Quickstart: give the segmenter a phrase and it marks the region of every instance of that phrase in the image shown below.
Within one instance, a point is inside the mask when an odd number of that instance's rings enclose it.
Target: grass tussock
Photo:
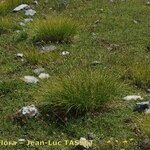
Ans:
[[[99,109],[110,100],[114,100],[117,97],[122,93],[123,85],[122,83],[118,82],[115,78],[110,75],[108,76],[105,72],[93,71],[95,72],[89,71],[76,71],[78,72],[74,72],[70,75],[64,77],[57,83],[56,81],[55,85],[51,86],[53,88],[49,88],[49,92],[48,90],[46,96],[47,103],[52,109],[57,108],[61,108],[66,112],[64,113],[75,114],[81,114],[87,112],[92,112]]]
[[[150,68],[147,67],[150,65],[145,64],[144,65],[140,66],[142,65],[138,66],[140,65],[134,66],[134,67],[132,71],[132,76],[134,84],[141,88],[146,89],[148,89],[150,86]]]
[[[47,43],[54,42],[70,42],[75,34],[77,29],[76,23],[72,20],[67,18],[61,17],[51,17],[45,20],[38,20],[34,22],[31,26],[31,27],[33,30],[32,36],[33,34],[32,40],[34,43],[39,42]]]
[[[149,87],[150,89],[150,68],[148,66],[150,65],[150,61],[145,60],[141,61],[143,60],[140,61],[136,63],[133,63],[129,68],[126,73],[127,78],[129,78],[133,84],[137,86],[139,88],[141,88],[147,90]]]
[[[17,28],[17,24],[16,26],[9,18],[2,18],[4,17],[0,18],[0,34],[2,34],[7,33],[16,28]]]
[[[18,5],[24,3],[28,3],[33,1],[29,0],[3,0],[1,1],[0,2],[0,14],[3,14],[9,11],[11,11],[11,9],[13,9]]]

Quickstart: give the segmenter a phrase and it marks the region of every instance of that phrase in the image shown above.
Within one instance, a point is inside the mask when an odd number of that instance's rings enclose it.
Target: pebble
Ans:
[[[79,145],[84,147],[84,148],[88,149],[92,147],[92,142],[83,137],[81,137],[79,141],[80,144]]]
[[[34,83],[34,84],[40,81],[35,77],[33,76],[24,76],[23,81],[25,81],[27,83]]]
[[[133,21],[136,25],[138,22],[139,21],[133,20]]]
[[[38,5],[38,1],[36,0],[34,2],[35,5]]]
[[[30,118],[34,117],[39,113],[37,108],[33,105],[29,105],[29,106],[22,107],[18,112],[22,114],[22,115]]]
[[[22,58],[24,56],[23,53],[17,53],[16,56]]]
[[[24,18],[24,23],[28,23],[33,21],[33,19],[31,18],[26,18],[25,20]]]
[[[62,56],[66,56],[70,54],[68,51],[64,51],[60,54],[62,54]]]
[[[124,97],[123,100],[128,100],[126,101],[135,100],[143,100],[143,98],[141,96],[137,95],[131,95]]]
[[[21,22],[19,22],[20,27],[21,26],[25,26],[25,23]]]
[[[12,11],[17,12],[26,8],[30,6],[26,4],[22,4],[18,6]]]
[[[49,74],[45,73],[40,73],[40,75],[38,77],[41,79],[48,79],[50,77]]]
[[[25,15],[28,16],[34,16],[36,13],[36,11],[32,9],[29,9],[25,10]]]
[[[23,139],[18,139],[18,142],[25,142],[27,140]]]
[[[101,62],[99,61],[94,61],[90,64],[94,66],[101,64]]]
[[[38,75],[41,73],[42,73],[46,70],[43,68],[38,68],[32,71],[34,72],[34,73]]]

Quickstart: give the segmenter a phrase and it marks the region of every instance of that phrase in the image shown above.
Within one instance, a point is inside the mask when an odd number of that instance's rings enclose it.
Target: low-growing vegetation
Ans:
[[[66,42],[70,42],[75,34],[76,32],[76,25],[74,21],[70,19],[62,17],[52,16],[54,17],[49,17],[46,19],[42,20],[38,20],[33,23],[33,25],[31,25],[32,33],[32,40],[34,43],[38,43],[38,42],[42,43],[59,42],[63,43]]]
[[[59,82],[58,83],[54,83],[54,86],[47,91],[46,98],[47,103],[52,109],[56,107],[65,110],[66,113],[75,114],[77,115],[80,114],[88,112],[92,112],[96,111],[104,106],[108,101],[113,100],[117,97],[117,98],[122,95],[125,90],[125,85],[121,84],[118,80],[112,76],[106,74],[108,73],[104,71],[77,71],[70,73],[70,75],[61,78]]]
[[[122,74],[123,79],[130,82],[133,86],[135,86],[140,89],[140,88],[144,90],[148,89],[150,86],[150,71],[148,65],[149,67],[150,63],[149,59],[145,58],[139,58],[139,60],[134,60],[126,62],[123,63],[129,63],[130,65],[130,67],[126,68],[126,69]]]
[[[62,145],[50,147],[49,145],[26,146],[26,140],[44,141],[53,140],[51,141],[77,140],[84,136],[87,139],[93,139],[92,150],[131,150],[135,149],[144,150],[149,143],[150,138],[150,119],[148,106],[150,87],[150,67],[149,43],[150,9],[148,1],[132,0],[128,1],[116,0],[108,0],[104,1],[100,0],[40,0],[36,1],[32,0],[0,0],[0,101],[0,128],[1,132],[0,137],[0,149],[31,149],[44,150],[51,149],[56,150],[60,149],[69,150],[76,145]],[[17,145],[6,147],[1,144],[3,139],[17,141]],[[26,4],[30,6],[25,9],[15,12],[12,10],[21,4]],[[139,107],[144,105],[144,111],[139,111],[135,112]],[[143,144],[146,138],[148,143]],[[20,144],[18,141],[25,142]]]
[[[133,82],[137,87],[142,88],[146,90],[146,89],[150,88],[150,67],[148,67],[150,64],[150,62],[148,61],[144,63],[140,62],[137,62],[137,65],[136,63],[133,67],[132,65],[131,72],[131,78]]]
[[[11,19],[5,17],[3,18],[4,17],[0,18],[0,35],[6,33],[7,33],[14,30],[16,27],[17,29],[17,25],[11,21]]]

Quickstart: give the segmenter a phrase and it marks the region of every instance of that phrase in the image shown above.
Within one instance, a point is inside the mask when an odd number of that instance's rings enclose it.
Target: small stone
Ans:
[[[26,4],[22,4],[18,6],[12,11],[17,12],[26,8],[30,6]]]
[[[20,27],[21,26],[25,26],[25,23],[21,22],[19,22]]]
[[[28,16],[34,16],[36,13],[36,11],[32,9],[29,9],[25,10],[25,15]]]
[[[33,21],[33,19],[31,18],[26,18],[25,20],[24,18],[24,23],[28,23]]]
[[[52,45],[47,45],[42,47],[43,52],[47,52],[56,50],[57,49],[56,46]]]
[[[17,53],[16,56],[22,58],[24,56],[23,53]]]
[[[101,64],[101,62],[99,61],[94,61],[90,64],[94,66]]]
[[[25,81],[27,83],[34,83],[34,84],[40,81],[35,77],[33,76],[24,76],[23,81]]]
[[[41,73],[39,76],[40,79],[48,79],[50,77],[49,74],[45,73]]]
[[[34,72],[34,73],[38,75],[41,73],[42,73],[46,70],[43,68],[38,68],[32,71]]]
[[[36,116],[37,114],[38,116],[38,112],[39,113],[37,108],[33,105],[29,105],[31,106],[26,106],[21,108],[18,112],[19,113],[21,113],[21,115],[31,118]]]
[[[68,51],[64,51],[60,54],[62,54],[62,56],[66,56],[70,54]]]
[[[128,101],[133,100],[143,100],[143,98],[141,96],[137,95],[130,95],[123,98],[123,99]]]
[[[18,142],[25,142],[27,140],[23,139],[18,139]]]
[[[138,22],[137,20],[133,20],[133,21],[136,25]]]
[[[38,1],[36,0],[34,2],[35,5],[38,5]]]

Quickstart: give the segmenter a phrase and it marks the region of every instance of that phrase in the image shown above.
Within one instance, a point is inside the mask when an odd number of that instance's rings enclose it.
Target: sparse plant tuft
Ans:
[[[6,33],[7,33],[16,28],[17,28],[17,24],[16,26],[9,18],[2,18],[4,17],[0,18],[0,35]]]
[[[138,87],[146,90],[149,88],[150,88],[150,68],[148,66],[150,65],[150,61],[145,62],[144,60],[144,62],[140,62],[136,64],[133,65],[130,69],[131,75],[131,79],[134,84]]]
[[[58,42],[69,42],[71,41],[73,37],[76,32],[76,30],[77,26],[76,26],[75,22],[70,19],[62,17],[52,17],[45,20],[38,20],[34,22],[31,26],[32,30],[33,28],[32,36],[32,40],[34,43],[39,42],[43,43]]]

